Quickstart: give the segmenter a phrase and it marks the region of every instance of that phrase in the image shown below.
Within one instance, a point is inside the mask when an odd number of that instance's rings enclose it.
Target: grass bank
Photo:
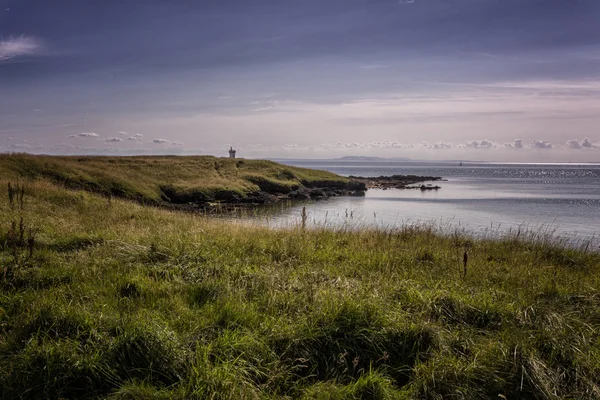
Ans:
[[[393,231],[271,230],[170,211],[119,199],[111,200],[88,191],[67,190],[52,177],[24,182],[24,190],[4,174],[0,181],[0,398],[179,399],[516,399],[600,399],[600,255],[515,236],[497,240],[474,240],[460,235],[440,236],[426,227],[409,227]],[[63,174],[72,171],[63,165]]]
[[[220,158],[209,156],[185,156],[79,157],[38,156],[23,154],[0,154],[0,174],[7,179],[38,179],[49,180],[70,189],[81,189],[105,195],[135,200],[144,204],[162,205],[201,204],[212,202],[267,202],[275,200],[274,196],[313,188],[351,191],[364,189],[364,185],[329,172],[288,166],[269,161]]]

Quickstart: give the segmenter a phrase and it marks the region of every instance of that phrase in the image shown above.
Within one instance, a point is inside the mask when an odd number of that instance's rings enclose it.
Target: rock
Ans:
[[[310,197],[313,198],[327,197],[327,196],[324,190],[316,188],[317,189],[312,189],[310,192]]]
[[[294,199],[298,199],[303,200],[310,199],[310,192],[307,188],[302,187],[297,190],[293,191],[288,194],[288,197]]]
[[[367,188],[378,189],[382,189],[384,190],[393,188],[398,189],[413,188],[408,185],[429,181],[437,181],[441,180],[441,177],[406,175],[394,175],[392,176],[366,177],[361,177],[351,176],[352,180],[362,183]]]

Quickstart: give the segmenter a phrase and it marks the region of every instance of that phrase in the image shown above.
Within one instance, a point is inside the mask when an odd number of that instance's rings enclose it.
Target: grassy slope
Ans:
[[[0,265],[6,269],[0,283],[0,398],[222,399],[259,398],[499,399],[600,398],[600,295],[600,255],[515,238],[498,241],[472,241],[459,235],[441,238],[426,228],[407,228],[394,232],[348,232],[287,230],[277,231],[218,221],[101,197],[87,192],[66,190],[46,180],[27,183],[23,210],[9,208],[5,189],[0,194]],[[26,240],[31,226],[35,233],[31,255],[28,245],[7,234],[13,221],[18,224],[22,216]],[[466,278],[462,276],[463,249],[469,250]],[[0,177],[0,187],[6,187],[7,180]]]
[[[139,200],[145,203],[155,203],[176,198],[182,200],[204,199],[209,200],[229,198],[233,196],[243,197],[260,190],[285,192],[303,185],[312,185],[317,184],[328,185],[345,184],[349,179],[327,172],[286,166],[270,161],[217,158],[212,156],[116,157],[65,157],[18,155],[0,155],[0,174],[7,177],[47,178],[71,188],[80,188],[101,193]]]

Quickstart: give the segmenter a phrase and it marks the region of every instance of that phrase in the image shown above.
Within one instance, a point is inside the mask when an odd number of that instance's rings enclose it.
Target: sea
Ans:
[[[381,176],[400,175],[439,176],[444,181],[432,183],[442,188],[428,191],[402,189],[368,190],[364,197],[343,197],[297,202],[283,202],[271,207],[263,214],[259,212],[255,215],[264,223],[275,226],[287,226],[300,223],[303,207],[306,211],[306,223],[311,226],[327,226],[331,227],[392,229],[408,225],[428,225],[448,233],[460,230],[475,236],[498,236],[525,232],[562,238],[573,243],[591,243],[597,248],[600,243],[600,164],[525,164],[462,162],[390,161],[302,160],[279,160],[289,165],[330,171],[343,176]]]

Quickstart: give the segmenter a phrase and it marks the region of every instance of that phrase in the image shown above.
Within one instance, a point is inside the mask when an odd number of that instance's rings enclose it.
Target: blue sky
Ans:
[[[517,161],[600,161],[600,1],[594,0],[183,0],[78,1],[0,0],[0,151],[23,151],[57,154],[225,154],[229,144],[237,147],[241,156],[316,158],[359,155],[437,159],[467,159]]]

